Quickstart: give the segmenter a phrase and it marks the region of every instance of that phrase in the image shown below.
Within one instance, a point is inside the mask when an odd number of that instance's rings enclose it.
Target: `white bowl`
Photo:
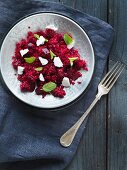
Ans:
[[[0,63],[1,73],[4,81],[7,86],[14,95],[22,101],[30,105],[41,108],[54,108],[62,106],[67,104],[71,102],[81,95],[87,87],[90,82],[91,79],[93,74],[95,61],[93,48],[91,42],[89,38],[85,32],[76,22],[69,18],[60,14],[53,13],[49,12],[42,12],[38,13],[32,14],[24,18],[18,22],[13,26],[7,34],[3,41],[1,48],[0,55]],[[12,66],[12,57],[14,54],[16,42],[20,41],[23,38],[25,38],[28,31],[35,31],[39,29],[45,29],[46,26],[51,25],[49,24],[55,25],[53,26],[57,27],[59,32],[70,32],[73,36],[76,41],[75,42],[75,46],[78,50],[81,56],[81,58],[86,60],[88,65],[88,69],[90,70],[86,71],[88,72],[82,71],[82,78],[80,78],[81,84],[76,83],[69,88],[66,88],[66,96],[62,99],[54,97],[55,96],[49,95],[48,95],[44,98],[41,96],[36,95],[35,92],[29,93],[31,92],[26,92],[24,93],[20,91],[20,86],[19,88],[20,83],[15,75],[15,71]]]

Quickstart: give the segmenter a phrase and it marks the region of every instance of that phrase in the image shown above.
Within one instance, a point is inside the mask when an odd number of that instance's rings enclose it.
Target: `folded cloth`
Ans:
[[[68,7],[55,3],[45,2],[41,2],[41,0],[29,1],[19,0],[1,0],[0,5],[0,34],[1,38],[11,25],[20,18],[27,14],[34,12],[43,11],[52,11],[56,12],[61,13],[70,17],[78,22],[85,30],[90,38],[94,48],[95,54],[95,70],[93,78],[88,90],[75,103],[61,109],[56,110],[52,111],[44,110],[32,107],[20,101],[15,97],[5,88],[4,84],[0,84],[0,151],[0,155],[1,169],[8,170],[60,170],[65,168],[69,163],[73,157],[75,153],[83,132],[86,124],[86,120],[83,124],[79,130],[73,143],[69,148],[65,148],[61,146],[59,142],[60,136],[74,124],[80,117],[94,99],[99,81],[100,81],[113,39],[113,31],[112,27],[108,24],[101,20],[86,14],[80,12]]]

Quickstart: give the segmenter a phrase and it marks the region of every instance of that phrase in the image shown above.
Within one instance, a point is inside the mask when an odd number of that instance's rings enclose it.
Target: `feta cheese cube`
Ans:
[[[40,57],[39,56],[39,61],[40,61],[42,65],[44,65],[48,64],[48,60],[44,58]]]
[[[39,76],[40,81],[45,81],[43,74],[41,73]]]
[[[55,57],[53,63],[54,61],[54,65],[57,67],[63,67],[63,64],[60,58],[59,57]]]
[[[36,40],[36,45],[39,46],[44,44],[45,42],[45,38],[42,36],[41,35],[37,41]]]
[[[51,24],[47,26],[46,27],[46,28],[51,29],[55,31],[59,30],[58,29],[58,28]]]
[[[22,57],[26,54],[27,54],[29,50],[27,49],[23,49],[25,50],[20,50],[20,53]]]
[[[62,85],[65,87],[70,87],[70,82],[68,77],[64,77],[62,81]]]
[[[23,74],[24,68],[25,67],[19,66],[18,67],[18,74],[21,75]]]

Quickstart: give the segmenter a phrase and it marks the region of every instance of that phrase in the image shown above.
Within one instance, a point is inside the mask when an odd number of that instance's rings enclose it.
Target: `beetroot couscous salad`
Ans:
[[[76,80],[83,75],[80,72],[81,69],[88,71],[87,65],[85,61],[81,59],[77,49],[73,48],[76,40],[73,39],[73,36],[68,33],[61,33],[51,28],[47,28],[44,30],[40,30],[36,32],[28,32],[26,39],[22,39],[20,42],[16,43],[15,55],[12,58],[12,63],[13,67],[17,70],[17,77],[20,82],[20,88],[22,92],[31,92],[35,91],[37,95],[42,95],[42,98],[48,94],[58,97],[62,98],[66,95],[65,88],[71,88],[70,86],[75,84],[75,80]],[[81,82],[76,83],[80,84]]]

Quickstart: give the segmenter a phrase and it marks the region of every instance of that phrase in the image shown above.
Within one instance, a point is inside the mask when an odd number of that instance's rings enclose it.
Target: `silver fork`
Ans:
[[[76,134],[79,128],[84,121],[86,117],[87,117],[91,110],[102,96],[108,94],[108,93],[111,89],[118,78],[122,72],[125,66],[119,62],[117,62],[113,67],[105,76],[99,84],[98,87],[98,92],[94,100],[87,110],[86,111],[76,123],[65,133],[64,133],[60,139],[60,142],[62,146],[66,147],[70,146],[73,141]]]

